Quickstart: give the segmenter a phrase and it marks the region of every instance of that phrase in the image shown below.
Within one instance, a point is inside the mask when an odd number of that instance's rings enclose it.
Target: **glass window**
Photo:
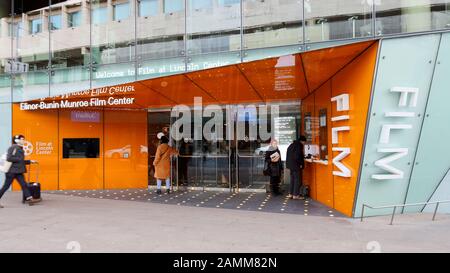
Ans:
[[[51,30],[56,30],[61,29],[62,25],[62,23],[61,18],[62,20],[61,14],[50,15],[50,26]]]
[[[90,55],[92,64],[96,66],[92,69],[92,87],[101,87],[106,85],[119,84],[132,81],[135,77],[135,68],[134,64],[135,56],[135,21],[130,19],[131,13],[131,1],[126,1],[119,4],[117,0],[114,5],[105,8],[105,1],[91,1],[91,9],[101,11],[100,13],[104,18],[101,25],[93,21],[91,28],[91,46]],[[122,20],[121,23],[110,23],[111,20],[117,21]]]
[[[243,0],[243,4],[244,16],[243,20],[244,34],[244,49],[251,49],[291,45],[295,45],[303,42],[303,14],[302,10],[303,2],[297,0],[271,1],[267,1]]]
[[[14,35],[14,37],[22,37],[23,33],[23,27],[22,22],[18,22],[16,23],[12,23],[14,24],[8,23],[8,37],[12,37],[10,36]]]
[[[364,37],[373,35],[372,30],[373,23],[372,18],[373,8],[372,1],[350,0],[343,1],[341,0],[323,0],[305,1],[305,6],[306,42],[314,42]]]
[[[210,64],[217,64],[222,62],[236,62],[237,55],[227,53],[231,51],[238,51],[241,46],[240,33],[241,19],[240,5],[231,7],[213,6],[211,1],[197,0],[188,0],[188,9],[186,21],[187,39],[187,55],[193,55],[215,53],[225,53],[219,57],[217,54],[210,55],[210,58],[197,58],[193,59],[192,68],[199,66],[200,67],[207,66]],[[202,8],[209,8],[207,13],[195,11]],[[210,24],[205,24],[205,22],[215,22]]]
[[[184,10],[184,0],[165,0],[164,3],[164,12],[167,13],[171,13],[180,11]]]
[[[196,10],[194,9],[198,9],[211,8],[212,6],[212,0],[194,0],[190,1],[191,7],[189,8]]]
[[[130,8],[129,3],[121,3],[123,4],[118,4],[114,5],[114,20],[116,21],[120,21],[126,19],[130,16]]]
[[[73,12],[68,14],[68,27],[77,27],[81,25],[81,12],[79,11],[75,12]]]
[[[103,24],[107,22],[107,8],[105,7],[97,7],[99,8],[92,9],[92,24]]]
[[[158,14],[159,8],[159,1],[157,0],[141,0],[139,3],[139,15],[140,17],[153,16]]]
[[[30,34],[34,34],[42,32],[42,20],[41,18],[37,18],[30,21]]]
[[[427,31],[439,29],[450,28],[450,0],[420,1],[410,1],[384,0],[375,6],[376,10],[376,35],[380,35],[402,33],[410,32]]]
[[[218,0],[219,5],[221,6],[225,6],[229,5],[238,4],[240,3],[240,0]]]

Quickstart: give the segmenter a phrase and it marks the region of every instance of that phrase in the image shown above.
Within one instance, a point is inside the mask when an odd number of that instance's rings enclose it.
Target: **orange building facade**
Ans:
[[[170,112],[175,106],[184,105],[195,108],[195,101],[200,99],[204,109],[211,105],[218,105],[224,109],[241,106],[282,105],[283,121],[293,121],[290,128],[295,131],[293,139],[302,134],[308,137],[308,148],[317,149],[307,161],[304,173],[304,184],[310,185],[312,198],[351,217],[355,198],[367,117],[377,56],[378,41],[369,41],[246,63],[96,89],[82,91],[13,105],[13,134],[25,134],[29,143],[28,158],[40,161],[40,180],[43,190],[146,188],[152,181],[152,154],[156,133],[173,124]],[[214,147],[222,147],[216,152],[203,152],[202,156],[209,157],[222,167],[209,180],[221,180],[222,186],[213,183],[215,188],[238,190],[252,188],[253,180],[267,180],[258,173],[243,173],[249,168],[259,172],[254,152],[266,144],[258,138],[256,147],[249,144],[248,150],[252,156],[251,165],[245,165],[247,147],[229,140]],[[76,143],[95,140],[94,156],[77,155]],[[164,115],[166,120],[155,127],[154,112]],[[198,153],[190,153],[190,173],[197,166],[193,162]],[[173,176],[179,177],[178,161],[174,161]],[[202,179],[206,180],[208,168],[202,165]],[[230,163],[235,155],[232,151],[236,147],[237,163]],[[232,133],[239,125],[239,113]],[[295,115],[298,119],[289,119]]]

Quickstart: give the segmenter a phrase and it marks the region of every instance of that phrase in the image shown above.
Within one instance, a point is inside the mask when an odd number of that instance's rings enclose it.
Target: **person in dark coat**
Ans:
[[[287,197],[291,199],[301,199],[300,194],[300,188],[302,184],[302,169],[304,169],[304,146],[306,139],[303,135],[299,139],[290,144],[287,150],[286,163],[286,168],[290,170],[290,182],[289,193]]]
[[[282,194],[280,192],[280,186],[281,178],[283,171],[283,167],[280,150],[278,148],[278,144],[277,140],[273,139],[270,146],[269,146],[268,150],[265,154],[265,163],[267,167],[267,171],[266,175],[270,176],[270,189],[273,194],[276,195]]]
[[[25,153],[23,148],[25,141],[25,137],[22,135],[17,135],[13,137],[13,145],[9,148],[7,152],[6,161],[10,162],[12,163],[9,169],[5,175],[6,178],[3,186],[0,190],[0,200],[4,194],[10,187],[14,180],[17,180],[21,187],[26,201],[30,204],[41,200],[33,199],[25,181],[24,174],[26,171],[26,166],[32,163],[36,163],[35,161],[25,160]],[[0,205],[0,209],[4,207]]]

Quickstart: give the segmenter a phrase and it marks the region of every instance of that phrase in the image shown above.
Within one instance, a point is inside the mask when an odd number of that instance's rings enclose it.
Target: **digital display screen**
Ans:
[[[78,158],[99,158],[100,150],[100,138],[64,138],[63,141],[63,159]]]

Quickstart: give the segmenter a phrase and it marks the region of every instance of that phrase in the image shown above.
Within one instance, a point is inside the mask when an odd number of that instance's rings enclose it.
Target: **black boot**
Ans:
[[[167,189],[166,192],[168,194],[172,193],[171,192],[170,189]]]
[[[161,191],[161,189],[157,189],[157,193],[159,196],[162,192]]]

